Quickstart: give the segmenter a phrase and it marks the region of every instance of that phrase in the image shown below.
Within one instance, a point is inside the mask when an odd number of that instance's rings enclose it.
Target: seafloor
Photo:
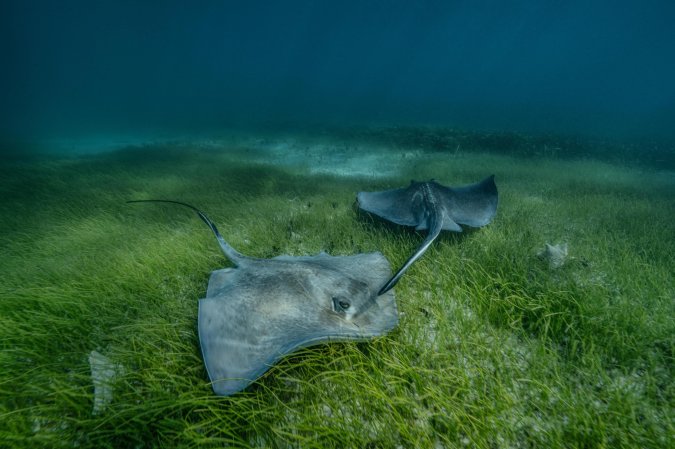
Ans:
[[[669,149],[649,144],[622,144],[560,137],[478,133],[422,128],[392,128],[310,132],[224,133],[215,139],[191,138],[120,145],[61,142],[57,152],[39,145],[4,144],[0,172],[0,342],[0,447],[336,447],[373,448],[430,447],[664,448],[673,444],[675,432],[674,350],[675,346],[675,158]],[[324,251],[336,256],[379,251],[398,267],[423,239],[423,234],[377,221],[355,211],[355,192],[405,186],[413,179],[460,185],[474,182],[494,173],[501,197],[495,221],[481,229],[463,233],[445,233],[395,287],[401,322],[393,332],[369,342],[323,344],[287,356],[244,392],[225,398],[213,395],[201,358],[196,326],[197,300],[204,296],[210,271],[230,265],[207,228],[191,212],[170,206],[125,204],[126,199],[162,198],[189,202],[206,211],[232,246],[249,256],[309,255]]]

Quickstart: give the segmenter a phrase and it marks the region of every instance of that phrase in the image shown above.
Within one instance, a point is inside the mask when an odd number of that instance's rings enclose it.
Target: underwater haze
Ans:
[[[663,449],[675,445],[675,1],[421,1],[1,0],[0,5],[0,343],[0,447],[72,449],[130,448],[477,449]],[[165,201],[196,207],[201,214]]]
[[[305,1],[161,1],[8,0],[0,6],[3,63],[0,132],[4,137],[26,139],[94,134],[169,135],[271,124],[406,125],[439,125],[466,129],[548,133],[675,141],[675,40],[672,29],[675,3],[667,1],[341,1],[329,2]]]

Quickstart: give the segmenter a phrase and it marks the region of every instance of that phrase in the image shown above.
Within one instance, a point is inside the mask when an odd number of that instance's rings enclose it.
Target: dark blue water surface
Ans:
[[[0,134],[14,138],[98,132],[204,131],[263,123],[428,124],[480,130],[499,130],[675,139],[675,1],[605,1],[258,1],[4,0],[0,7],[0,45],[2,52]]]

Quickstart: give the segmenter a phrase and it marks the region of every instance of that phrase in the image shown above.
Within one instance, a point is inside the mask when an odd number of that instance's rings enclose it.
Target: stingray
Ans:
[[[412,255],[380,290],[378,294],[383,294],[393,288],[408,268],[423,255],[442,230],[462,232],[460,224],[472,227],[481,227],[489,223],[495,215],[498,201],[498,194],[493,174],[482,181],[474,184],[458,187],[446,187],[432,180],[427,182],[419,182],[411,181],[409,187],[376,192],[358,192],[357,199],[359,208],[396,224],[407,226],[414,226],[416,230],[428,230],[427,237]]]
[[[238,252],[225,241],[212,221],[200,210],[188,204],[167,200],[138,200],[128,202],[164,202],[182,205],[194,210],[213,232],[224,254],[236,267],[215,270],[211,273],[205,298],[199,300],[198,321],[198,334],[204,362],[215,394],[228,395],[241,391],[263,374],[282,357],[300,348],[330,341],[364,340],[383,335],[398,324],[398,313],[393,293],[377,294],[381,286],[391,273],[388,260],[379,252],[342,256],[331,256],[323,252],[315,256],[293,256],[283,255],[268,259],[248,257]]]

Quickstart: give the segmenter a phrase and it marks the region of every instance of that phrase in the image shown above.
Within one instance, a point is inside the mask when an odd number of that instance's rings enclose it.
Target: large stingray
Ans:
[[[391,273],[389,263],[380,252],[344,256],[331,256],[325,253],[314,256],[295,257],[284,255],[269,259],[252,258],[240,254],[225,241],[212,221],[199,209],[181,202],[165,200],[140,200],[128,202],[165,202],[177,204],[193,209],[210,228],[216,237],[223,252],[236,267],[212,271],[205,298],[199,300],[198,331],[204,362],[215,393],[221,395],[230,395],[243,389],[269,369],[280,358],[296,349],[328,341],[366,339],[384,334],[396,326],[399,319],[393,292],[380,295],[376,293]]]
[[[358,192],[357,197],[358,205],[363,210],[400,225],[415,226],[415,230],[428,230],[427,237],[414,253],[380,290],[377,294],[383,294],[392,289],[407,269],[426,251],[442,230],[463,232],[459,224],[475,227],[480,227],[489,223],[495,215],[498,201],[498,194],[493,175],[477,183],[460,187],[446,187],[434,181],[420,182],[411,181],[410,187],[376,192]]]

